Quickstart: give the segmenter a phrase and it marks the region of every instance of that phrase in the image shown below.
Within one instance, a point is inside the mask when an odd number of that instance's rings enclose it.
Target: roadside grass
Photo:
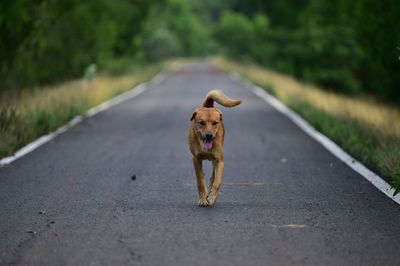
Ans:
[[[127,91],[139,84],[148,80],[163,69],[169,68],[174,68],[180,65],[180,60],[172,60],[161,63],[149,65],[141,68],[126,72],[119,70],[118,74],[106,72],[97,76],[90,80],[82,79],[67,82],[53,86],[43,87],[29,90],[27,89],[17,93],[12,91],[6,91],[0,92],[0,158],[11,155],[20,148],[26,144],[43,135],[55,130],[66,123],[74,117],[83,114],[91,108],[117,95]]]
[[[348,96],[321,89],[315,86],[303,83],[286,75],[246,62],[236,63],[224,58],[215,58],[214,62],[223,69],[237,72],[259,86],[265,89],[303,117],[319,131],[323,133],[364,164],[381,175],[389,179],[397,194],[400,190],[400,109],[393,106],[386,105],[364,96]]]

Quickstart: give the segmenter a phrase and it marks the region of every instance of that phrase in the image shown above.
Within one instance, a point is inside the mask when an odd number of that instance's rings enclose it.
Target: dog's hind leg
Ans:
[[[213,172],[215,172],[215,176],[213,184],[210,186],[210,190],[207,199],[210,206],[211,206],[215,204],[218,197],[218,192],[220,188],[222,181],[222,177],[224,166],[224,162],[222,161],[218,161],[220,162],[213,162]]]
[[[197,183],[199,197],[198,204],[200,206],[205,206],[209,205],[207,200],[207,196],[208,192],[207,193],[207,188],[202,167],[202,160],[199,159],[195,157],[193,157],[193,162],[195,170]]]

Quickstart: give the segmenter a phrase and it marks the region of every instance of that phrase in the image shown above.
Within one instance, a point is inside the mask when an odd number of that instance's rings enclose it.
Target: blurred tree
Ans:
[[[247,1],[231,0],[226,2],[226,6],[230,11],[221,11],[221,6],[214,4],[213,17],[217,16],[214,36],[231,56],[247,56],[260,63],[333,90],[349,93],[364,92],[371,93],[385,100],[400,104],[400,46],[400,7],[396,0],[375,1],[371,0],[357,0],[353,1],[341,0],[330,2],[314,0],[288,1],[271,1],[251,0]],[[271,19],[263,33],[254,33],[255,16],[261,13]]]
[[[373,1],[369,0],[358,0],[353,3],[354,16],[349,16],[348,20],[354,34],[354,38],[361,50],[361,55],[359,58],[360,66],[356,74],[361,81],[365,89],[386,100],[395,101],[400,104],[400,6],[398,1],[392,0]]]
[[[152,60],[158,60],[163,59],[169,56],[184,56],[205,55],[210,53],[214,46],[211,37],[210,32],[202,22],[199,16],[194,14],[194,8],[190,1],[174,0],[166,0],[168,1],[158,3],[152,7],[150,14],[145,24],[143,35],[139,36],[137,41],[143,49],[145,58]],[[157,49],[155,49],[155,42],[157,42]],[[161,48],[163,51],[156,50]]]
[[[256,40],[254,35],[256,34],[252,20],[251,20],[241,13],[237,13],[232,11],[225,11],[222,15],[218,23],[215,27],[214,36],[219,43],[225,48],[229,56],[237,57],[245,55],[249,55],[251,48]]]
[[[232,4],[232,9],[237,12],[243,13],[249,17],[253,17],[257,14],[262,13],[268,16],[270,20],[271,27],[278,28],[297,28],[298,26],[300,17],[305,7],[307,7],[309,0],[299,0],[295,1],[289,0],[272,1],[258,0],[248,0],[246,1],[234,0]]]
[[[101,66],[115,55],[130,54],[136,53],[132,44],[135,34],[140,34],[141,26],[140,21],[145,18],[147,11],[154,1],[138,1],[119,0],[109,1],[105,0],[89,1],[70,0],[72,1],[40,0],[33,1],[23,0],[2,1],[0,8],[0,35],[1,39],[0,46],[0,89],[25,87],[68,79],[81,76],[88,65],[94,63]]]
[[[400,6],[396,0],[375,1],[371,0],[339,0],[330,2],[314,0],[289,1],[235,0],[130,0],[98,1],[15,0],[0,2],[0,89],[25,87],[79,77],[89,65],[96,64],[100,69],[115,57],[127,62],[124,58],[134,58],[138,60],[159,60],[172,56],[201,56],[223,52],[229,56],[251,58],[257,62],[334,90],[348,93],[365,92],[373,94],[385,100],[400,103]]]

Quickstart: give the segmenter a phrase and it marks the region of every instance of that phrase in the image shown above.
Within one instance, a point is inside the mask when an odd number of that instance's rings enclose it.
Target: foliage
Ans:
[[[202,23],[199,17],[193,14],[193,7],[187,1],[177,0],[169,0],[159,3],[153,6],[147,19],[144,26],[143,35],[137,38],[137,42],[142,49],[144,59],[152,61],[161,60],[169,57],[180,56],[200,56],[209,53],[213,45],[211,40],[210,33]]]
[[[371,94],[387,102],[400,103],[400,22],[400,7],[395,0],[375,1],[371,0],[337,1],[302,0],[296,1],[287,0],[277,1],[250,0],[246,1],[234,0],[148,0],[82,1],[74,0],[65,2],[53,0],[17,0],[2,2],[0,9],[0,89],[18,89],[61,81],[82,76],[90,65],[95,64],[100,72],[110,66],[115,73],[120,72],[126,57],[139,62],[156,61],[176,56],[204,56],[222,53],[235,58],[246,58],[331,90],[352,94]],[[120,62],[119,66],[111,62]]]
[[[272,2],[256,0],[248,1],[230,1],[230,11],[219,10],[220,14],[216,17],[214,37],[229,56],[250,58],[259,63],[335,91],[353,94],[365,93],[374,95],[383,100],[399,104],[400,100],[400,38],[400,6],[393,0],[376,1],[370,0],[340,1],[322,2],[317,0],[289,1],[276,1]],[[263,27],[255,30],[260,13],[268,22]]]
[[[1,39],[0,46],[0,89],[17,89],[69,79],[81,76],[89,65],[94,64],[102,66],[112,57],[123,53],[128,54],[132,49],[132,38],[140,32],[140,23],[132,23],[142,21],[151,1],[145,2],[117,0],[113,1],[102,0],[94,1],[67,1],[45,0],[32,1],[24,0],[17,0],[13,1],[3,1],[0,10],[0,35]]]

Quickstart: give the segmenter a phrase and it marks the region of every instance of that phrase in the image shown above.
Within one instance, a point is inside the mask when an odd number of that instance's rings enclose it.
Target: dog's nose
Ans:
[[[207,140],[212,140],[213,136],[214,135],[210,133],[206,133],[205,138]]]

